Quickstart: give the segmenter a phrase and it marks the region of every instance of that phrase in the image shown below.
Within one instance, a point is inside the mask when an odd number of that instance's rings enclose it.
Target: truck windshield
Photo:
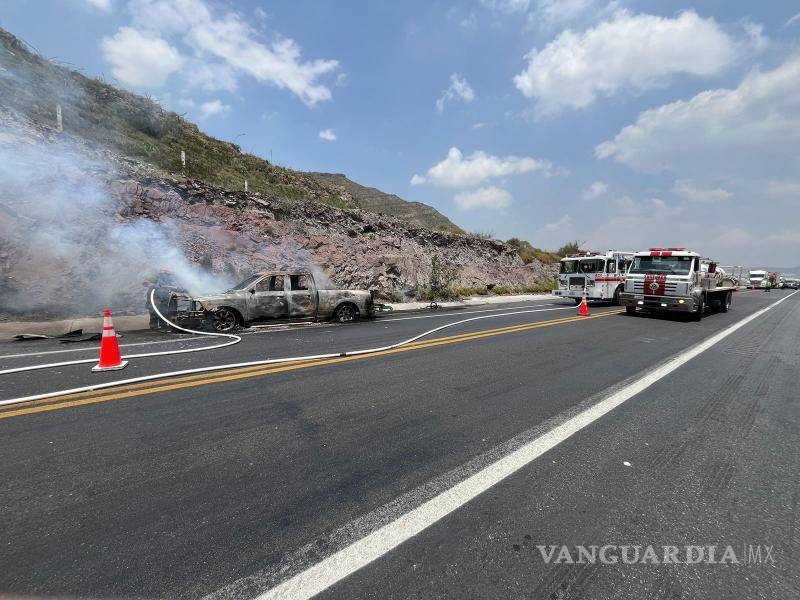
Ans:
[[[693,257],[689,256],[638,256],[634,258],[633,264],[629,272],[631,273],[654,274],[672,274],[685,275],[690,273]]]
[[[576,272],[578,260],[562,260],[560,264],[560,274],[571,274]]]
[[[227,291],[239,291],[243,290],[247,288],[261,278],[261,275],[253,275],[235,286]]]
[[[578,271],[581,273],[596,273],[604,271],[605,264],[605,260],[601,259],[591,259],[587,260],[579,260]]]
[[[602,273],[605,266],[605,260],[601,259],[579,259],[575,260],[561,261],[560,274],[586,273]]]

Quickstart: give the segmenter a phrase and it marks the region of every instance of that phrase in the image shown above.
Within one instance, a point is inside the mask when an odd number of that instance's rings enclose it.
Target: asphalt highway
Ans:
[[[62,389],[99,381],[219,364],[385,345],[449,322],[480,315],[504,315],[445,329],[411,346],[375,355],[248,369],[234,369],[0,408],[1,595],[55,598],[223,598],[249,600],[293,585],[333,598],[800,598],[798,368],[800,361],[800,293],[738,292],[729,314],[709,314],[699,323],[677,318],[622,315],[616,307],[593,306],[590,318],[577,318],[572,304],[547,302],[486,312],[397,315],[347,326],[327,325],[248,333],[238,345],[217,351],[134,360],[125,371],[93,376],[86,365],[0,376],[0,399]],[[547,547],[577,556],[579,546],[623,546],[730,547],[750,561],[720,564],[702,560],[695,564],[585,563],[545,560]],[[0,344],[0,369],[64,359],[51,343]],[[161,342],[179,347],[209,343],[136,334],[122,343]],[[720,340],[713,336],[753,315],[758,316]]]

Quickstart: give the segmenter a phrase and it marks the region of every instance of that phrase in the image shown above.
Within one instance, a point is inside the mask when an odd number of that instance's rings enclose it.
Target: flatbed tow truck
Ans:
[[[685,248],[673,247],[669,248],[652,248],[648,251],[636,252],[626,276],[624,290],[620,295],[620,301],[630,316],[638,309],[648,311],[679,312],[688,314],[696,321],[701,320],[706,309],[712,309],[727,312],[731,305],[733,293],[737,283],[713,261]]]

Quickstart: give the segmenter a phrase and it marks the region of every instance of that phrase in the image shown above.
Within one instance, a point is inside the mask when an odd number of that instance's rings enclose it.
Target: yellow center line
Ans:
[[[267,373],[266,369],[278,368],[279,365],[260,364],[243,367],[239,367],[218,370],[186,376],[177,376],[169,379],[170,383],[216,378],[221,375],[243,373],[257,371],[261,374]],[[58,396],[30,402],[24,405],[28,406],[57,402],[65,400],[94,397],[109,394],[109,389],[96,390]],[[444,340],[451,340],[456,341],[470,338],[480,331],[418,341],[408,344],[404,348],[411,349],[424,347],[432,342]],[[114,388],[114,393],[124,391],[147,388],[163,385],[164,380],[154,380],[118,386]],[[526,324],[507,326],[485,331],[497,333],[513,332],[521,327],[528,327],[532,324]],[[542,323],[555,324],[577,320],[579,317],[572,316],[539,322],[534,324]],[[280,367],[286,364],[296,365],[305,364],[319,364],[320,359],[307,360],[299,359],[290,363],[280,363]]]
[[[17,416],[37,413],[163,392],[243,379],[319,366],[343,363],[363,359],[394,354],[530,330],[561,324],[590,320],[620,313],[622,311],[608,311],[584,318],[576,316],[456,335],[417,342],[397,348],[368,354],[307,361],[300,361],[278,365],[267,365],[236,368],[189,376],[172,378],[165,381],[155,381],[118,387],[112,390],[102,390],[61,396],[28,403],[21,408],[12,408],[0,412],[0,420]]]

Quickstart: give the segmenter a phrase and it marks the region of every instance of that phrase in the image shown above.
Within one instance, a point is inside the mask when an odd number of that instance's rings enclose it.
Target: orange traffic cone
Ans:
[[[117,336],[112,322],[110,309],[106,309],[104,314],[103,327],[101,342],[99,363],[91,369],[94,372],[98,372],[123,369],[128,363],[128,361],[122,361]]]
[[[587,301],[586,293],[586,289],[584,288],[581,302],[579,306],[578,315],[583,316],[589,316],[589,311]]]

